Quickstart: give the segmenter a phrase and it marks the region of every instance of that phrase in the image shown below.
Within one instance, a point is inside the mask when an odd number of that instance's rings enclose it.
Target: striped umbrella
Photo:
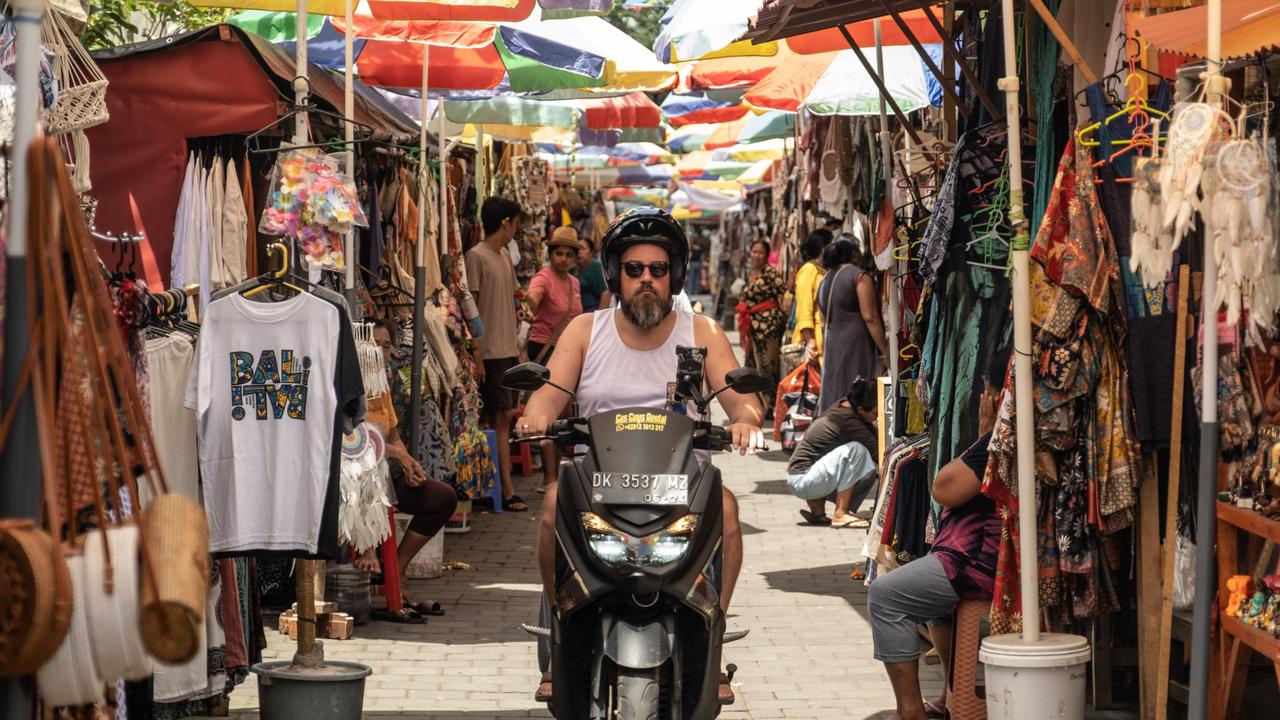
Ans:
[[[754,45],[748,41],[737,41],[747,31],[749,21],[758,11],[761,0],[675,0],[661,20],[663,28],[655,42],[654,55],[666,62],[681,62],[716,57],[772,55],[778,51],[778,43],[772,42]]]
[[[369,7],[374,17],[389,20],[433,20],[495,23],[519,21],[529,17],[534,9],[535,0],[369,0]]]
[[[759,109],[796,111],[802,107],[815,114],[870,115],[879,113],[880,103],[879,90],[854,53],[847,51],[814,55],[799,55],[773,72],[744,95],[744,102]],[[911,47],[884,47],[885,85],[903,112],[941,103],[941,88]],[[941,45],[925,46],[936,58],[941,56]]]
[[[689,93],[670,93],[662,104],[662,111],[672,126],[677,127],[690,124],[712,123],[736,120],[746,115],[749,109],[741,103],[742,92],[736,91],[700,92]]]

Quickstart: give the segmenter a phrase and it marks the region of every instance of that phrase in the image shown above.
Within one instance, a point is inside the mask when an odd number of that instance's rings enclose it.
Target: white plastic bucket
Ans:
[[[1026,643],[1020,633],[991,636],[983,640],[978,658],[984,664],[988,720],[1084,720],[1087,663],[1091,660],[1091,649],[1086,639],[1079,635],[1041,634],[1040,640],[1033,644]]]

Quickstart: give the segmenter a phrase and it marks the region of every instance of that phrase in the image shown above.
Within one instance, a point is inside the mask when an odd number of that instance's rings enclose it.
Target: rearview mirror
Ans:
[[[767,392],[773,389],[773,385],[769,378],[755,369],[742,367],[728,372],[725,377],[725,385],[739,393],[746,394]]]
[[[539,389],[549,381],[550,373],[548,368],[535,362],[525,362],[508,369],[501,378],[501,386],[506,389],[524,391],[535,391]]]

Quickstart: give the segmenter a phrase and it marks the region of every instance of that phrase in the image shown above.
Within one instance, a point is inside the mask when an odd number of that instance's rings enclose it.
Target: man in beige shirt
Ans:
[[[487,198],[480,210],[485,239],[469,250],[465,257],[468,287],[475,300],[484,330],[483,336],[473,340],[473,350],[484,413],[495,430],[504,509],[516,512],[528,511],[528,505],[515,493],[511,473],[509,437],[517,401],[512,392],[501,387],[501,380],[505,371],[518,363],[519,351],[517,335],[516,291],[517,282],[511,257],[505,246],[521,231],[524,221],[523,211],[517,203],[503,198]]]

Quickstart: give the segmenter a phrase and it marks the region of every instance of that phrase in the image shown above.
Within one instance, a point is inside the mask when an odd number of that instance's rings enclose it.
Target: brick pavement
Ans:
[[[784,455],[776,451],[762,456],[717,458],[729,487],[739,496],[745,533],[745,563],[729,621],[730,628],[752,628],[749,637],[726,648],[726,660],[740,667],[734,684],[739,701],[720,716],[726,720],[880,718],[893,706],[891,689],[882,669],[873,661],[862,582],[847,579],[853,560],[858,559],[865,532],[797,526],[799,503],[786,492]],[[502,513],[475,517],[472,533],[446,536],[445,559],[470,563],[471,570],[448,572],[440,579],[411,581],[411,592],[442,602],[448,613],[420,626],[373,623],[358,627],[354,640],[325,642],[327,657],[366,663],[375,669],[366,686],[366,717],[400,717],[428,720],[505,719],[550,716],[531,699],[537,675],[535,645],[517,626],[536,617],[538,580],[533,561],[534,514]],[[257,688],[252,678],[231,696],[232,717],[256,718]],[[291,658],[291,642],[269,629],[266,660]],[[940,674],[935,666],[924,668],[926,692],[938,691]],[[532,491],[532,479],[520,483],[535,511],[542,497]]]

